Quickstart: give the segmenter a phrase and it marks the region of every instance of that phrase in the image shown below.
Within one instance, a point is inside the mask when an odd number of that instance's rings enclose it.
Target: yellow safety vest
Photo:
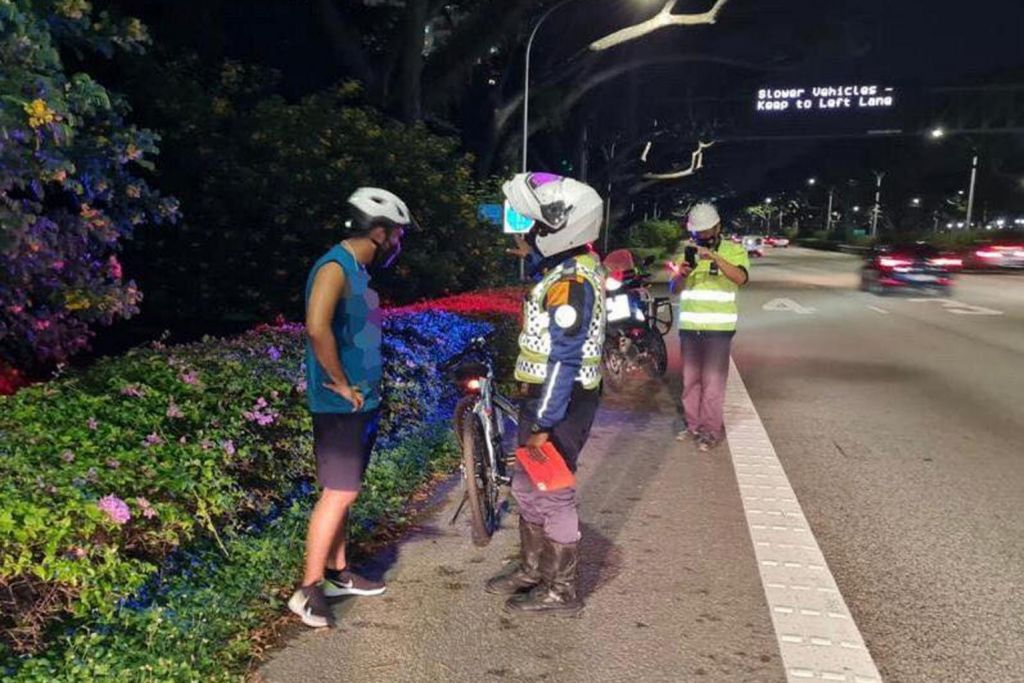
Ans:
[[[702,259],[686,279],[684,288],[679,296],[679,326],[682,331],[736,331],[738,316],[737,293],[741,287],[720,272],[716,276],[710,273],[712,261]],[[749,257],[744,246],[724,240],[716,250],[725,260],[734,265],[742,267],[749,271]]]

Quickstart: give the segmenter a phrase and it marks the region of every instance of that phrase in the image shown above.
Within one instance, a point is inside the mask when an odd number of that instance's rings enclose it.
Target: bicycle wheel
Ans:
[[[672,328],[673,318],[672,304],[670,299],[664,298],[656,298],[654,302],[654,326],[658,333],[663,336],[669,332]]]
[[[462,473],[470,515],[471,537],[474,544],[482,547],[488,544],[497,525],[497,502],[493,494],[483,427],[478,416],[467,414],[462,426],[461,440],[462,454]]]
[[[648,330],[646,337],[646,344],[648,348],[648,359],[645,364],[645,368],[649,376],[654,379],[664,376],[667,370],[668,362],[668,357],[667,350],[663,336],[655,330]]]
[[[456,437],[461,439],[463,429],[463,425],[466,415],[471,412],[479,397],[466,395],[462,397],[457,403],[453,413],[453,426]]]

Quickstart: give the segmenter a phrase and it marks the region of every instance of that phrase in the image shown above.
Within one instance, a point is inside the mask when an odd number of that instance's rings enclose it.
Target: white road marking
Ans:
[[[1005,312],[985,307],[969,304],[950,299],[936,298],[913,298],[908,301],[916,303],[940,303],[944,309],[953,314],[962,315],[1004,315]]]
[[[761,308],[766,311],[789,312],[803,315],[816,313],[816,309],[812,307],[805,307],[791,299],[785,298],[776,298],[764,304]]]
[[[734,362],[730,362],[724,413],[728,443],[761,578],[788,681],[813,680],[881,683],[881,677],[830,571]]]
[[[885,309],[878,307],[869,305],[868,308],[876,312],[881,314],[888,315],[890,312]]]

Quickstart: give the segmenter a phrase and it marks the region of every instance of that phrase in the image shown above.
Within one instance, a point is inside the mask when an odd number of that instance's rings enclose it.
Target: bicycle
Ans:
[[[495,386],[493,362],[488,351],[488,338],[479,337],[472,340],[467,348],[441,366],[441,370],[447,372],[454,370],[455,381],[463,395],[456,406],[453,418],[453,425],[462,450],[461,469],[465,495],[451,521],[453,525],[464,507],[468,504],[470,515],[472,542],[478,546],[486,546],[499,526],[501,509],[501,488],[511,484],[511,470],[515,459],[514,454],[505,451],[506,420],[518,429],[518,408],[514,402],[501,394]]]

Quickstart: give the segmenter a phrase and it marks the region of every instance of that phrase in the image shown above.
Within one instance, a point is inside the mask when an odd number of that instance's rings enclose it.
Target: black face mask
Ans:
[[[699,246],[711,249],[714,249],[718,247],[721,241],[721,234],[717,233],[711,237],[707,238],[701,238],[697,233],[692,233],[692,237],[695,243]]]
[[[401,242],[396,246],[391,246],[390,239],[382,242],[371,239],[375,245],[374,257],[368,267],[377,270],[385,270],[390,268],[397,259],[401,252]]]

